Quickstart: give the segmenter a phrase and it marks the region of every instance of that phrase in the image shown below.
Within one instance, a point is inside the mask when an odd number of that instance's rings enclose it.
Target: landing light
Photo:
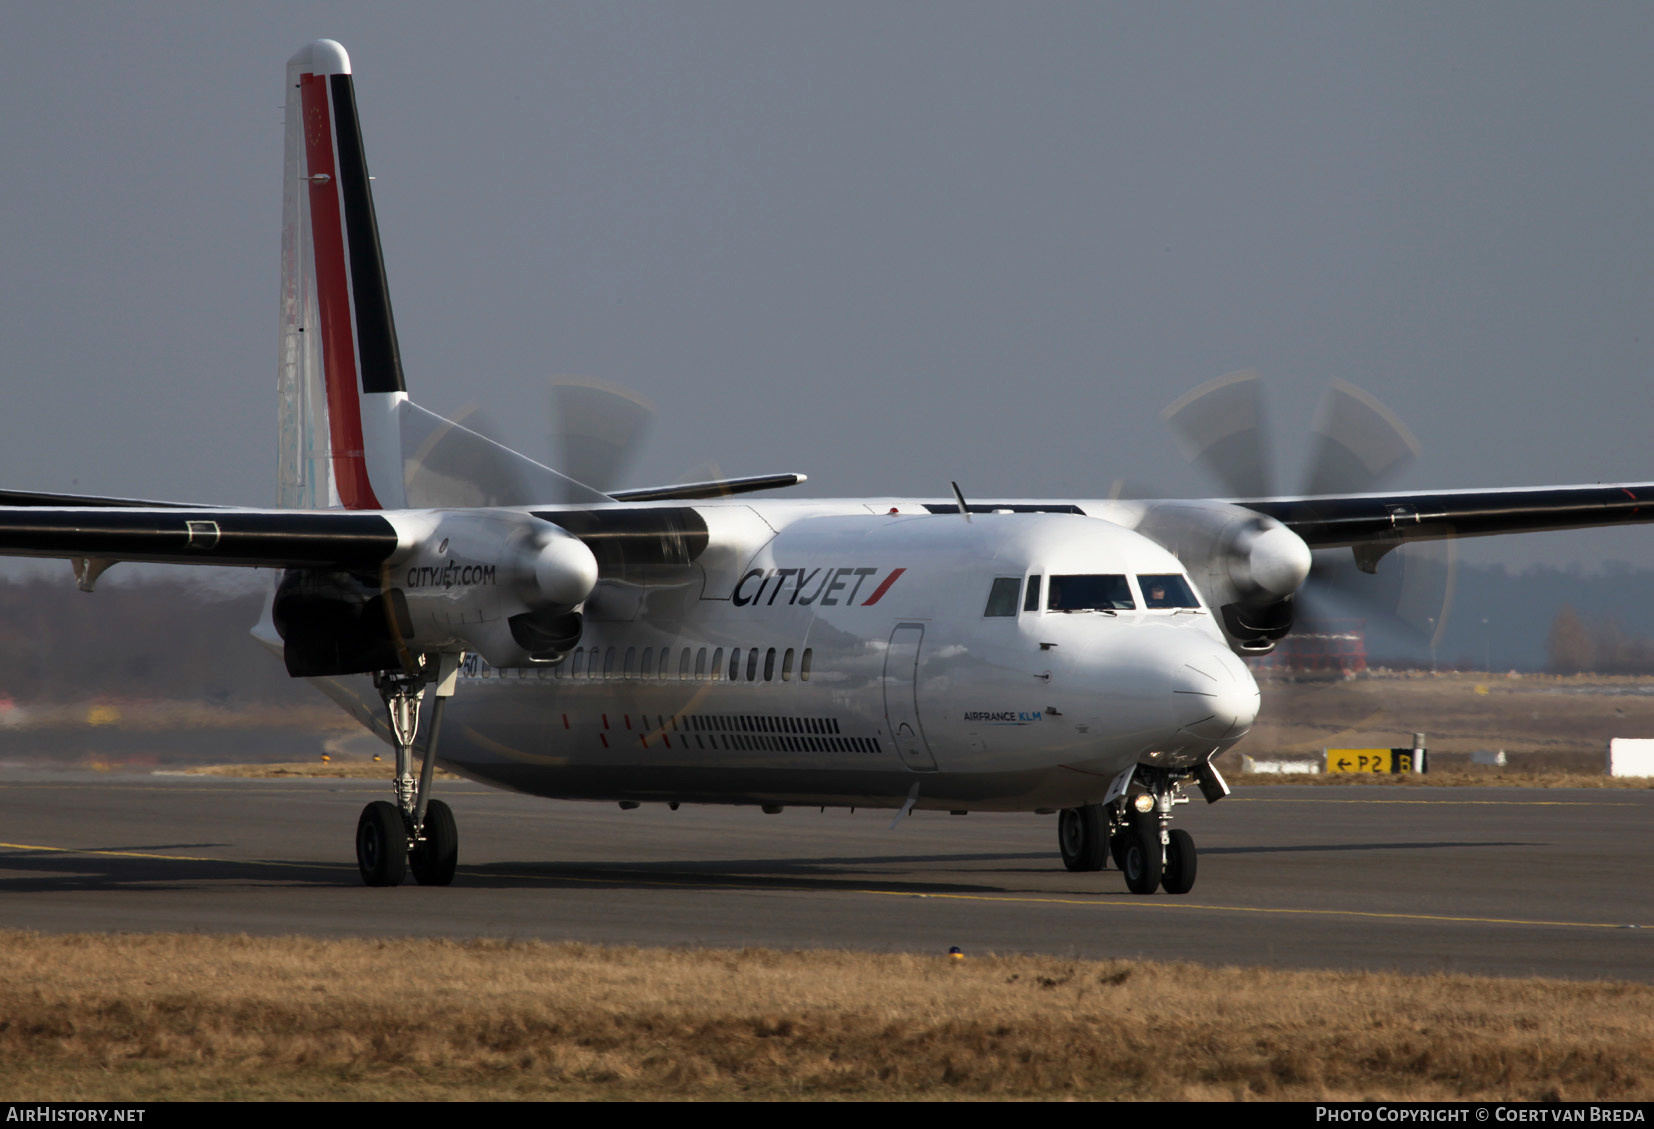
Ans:
[[[1146,792],[1138,795],[1133,802],[1133,806],[1137,812],[1146,814],[1154,809],[1155,805],[1155,797],[1151,794]]]

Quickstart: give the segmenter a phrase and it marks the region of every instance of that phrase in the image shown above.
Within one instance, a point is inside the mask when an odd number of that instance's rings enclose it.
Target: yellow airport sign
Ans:
[[[1413,772],[1414,750],[1409,748],[1401,749],[1350,749],[1326,748],[1325,753],[1325,769],[1326,773],[1404,774]]]

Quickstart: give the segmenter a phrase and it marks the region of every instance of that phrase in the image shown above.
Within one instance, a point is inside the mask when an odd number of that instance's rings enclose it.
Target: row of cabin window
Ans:
[[[794,673],[795,648],[787,648],[777,664],[778,649],[734,648],[729,651],[727,668],[724,648],[715,648],[708,662],[708,648],[702,647],[696,651],[682,647],[676,670],[677,680],[724,680],[726,673],[729,681],[752,681],[774,681],[778,672],[781,681],[791,681]],[[596,647],[576,649],[570,658],[557,669],[567,678],[654,678],[663,680],[672,678],[672,647],[646,648],[627,647],[622,657],[612,645],[605,652]],[[806,648],[799,657],[797,675],[800,681],[809,681],[814,649]]]

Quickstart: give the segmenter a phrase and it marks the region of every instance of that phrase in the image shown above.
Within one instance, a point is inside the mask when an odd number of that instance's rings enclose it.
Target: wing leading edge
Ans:
[[[282,568],[359,570],[380,566],[398,549],[400,539],[395,526],[381,514],[368,512],[169,508],[137,508],[112,504],[89,509],[37,506],[0,507],[0,555],[158,563]]]
[[[1408,541],[1562,530],[1654,522],[1654,482],[1394,494],[1338,495],[1238,500],[1234,503],[1271,517],[1286,525],[1313,549],[1399,544]]]

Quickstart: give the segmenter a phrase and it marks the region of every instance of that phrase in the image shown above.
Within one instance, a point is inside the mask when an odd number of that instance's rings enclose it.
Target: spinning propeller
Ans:
[[[706,462],[685,473],[676,486],[621,489],[649,437],[654,424],[656,410],[653,404],[636,392],[617,384],[591,378],[558,376],[551,379],[549,445],[552,466],[577,481],[623,500],[691,499],[720,497],[752,490],[790,486],[804,480],[802,475],[775,475],[730,479],[724,477],[716,463]]]
[[[1355,554],[1343,549],[1316,552],[1309,579],[1296,597],[1299,623],[1356,617],[1381,630],[1434,647],[1442,638],[1451,605],[1456,557],[1451,539]],[[1276,496],[1271,470],[1274,447],[1269,436],[1258,373],[1243,371],[1222,376],[1195,389],[1171,404],[1161,415],[1192,461],[1204,467],[1238,500]],[[1324,393],[1311,428],[1315,438],[1303,495],[1374,493],[1382,489],[1419,454],[1419,443],[1395,414],[1368,393],[1343,381],[1333,381]]]
[[[552,465],[575,480],[607,493],[621,486],[626,472],[631,469],[654,422],[655,406],[639,395],[618,385],[589,378],[553,377],[550,382],[550,418],[549,441]]]

